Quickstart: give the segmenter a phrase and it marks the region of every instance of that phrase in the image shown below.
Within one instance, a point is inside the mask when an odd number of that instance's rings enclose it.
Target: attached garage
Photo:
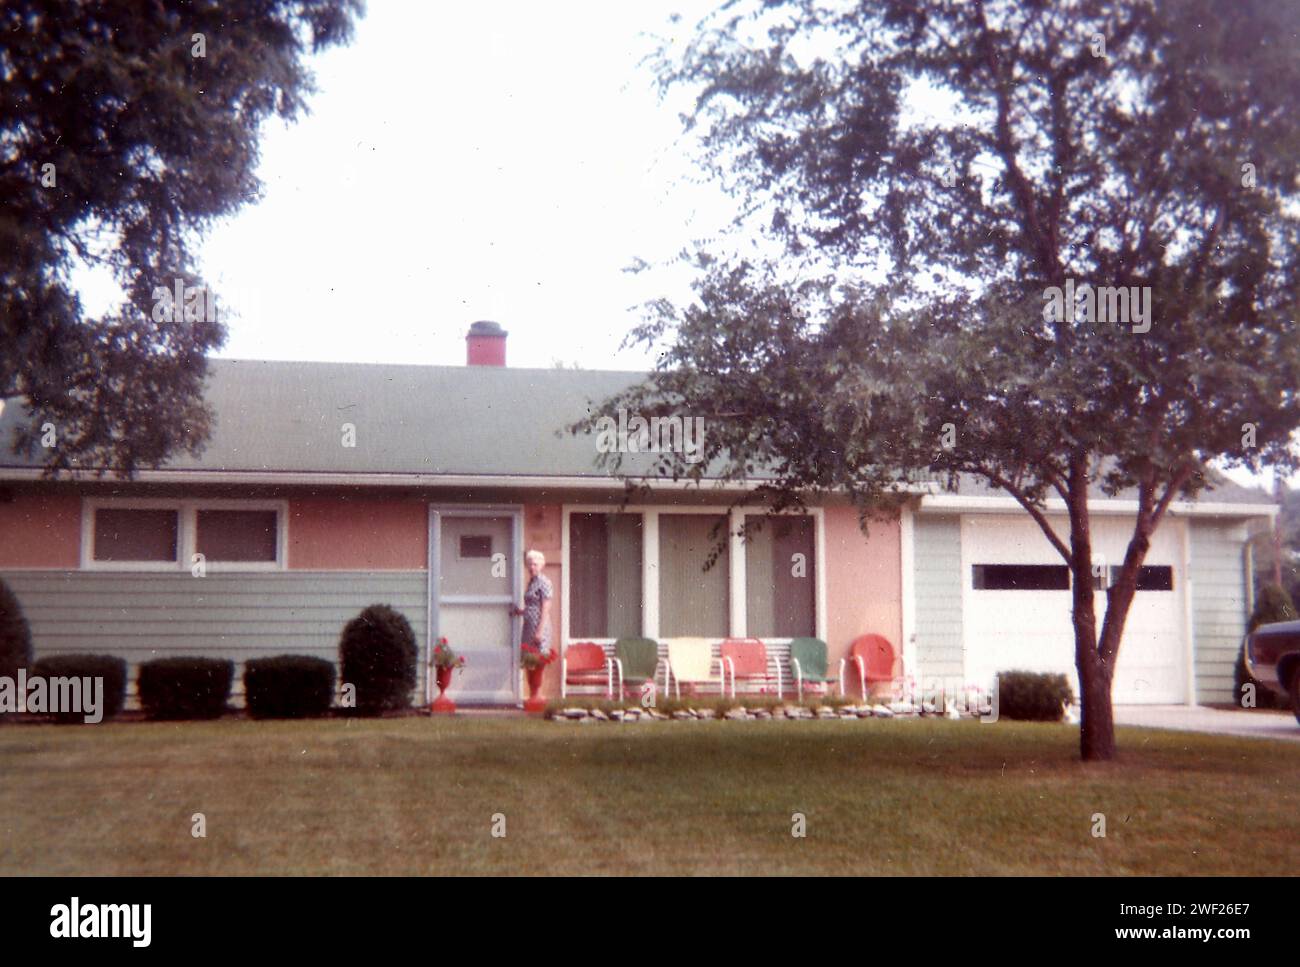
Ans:
[[[1072,596],[1069,571],[1036,523],[1024,516],[974,514],[961,517],[965,673],[970,680],[987,682],[999,671],[1020,669],[1066,673],[1078,695],[1072,623]],[[1168,518],[1153,537],[1121,645],[1113,693],[1116,702],[1134,704],[1181,704],[1189,700],[1187,596],[1184,563],[1186,520]],[[1105,584],[1116,576],[1131,534],[1131,520],[1098,516],[1093,519],[1095,602],[1099,630],[1106,609]],[[1068,522],[1061,518],[1051,521],[1059,534],[1068,534]]]
[[[1013,499],[964,481],[959,493],[928,493],[903,515],[904,573],[904,661],[914,682],[989,686],[995,673],[1016,669],[1065,673],[1078,694],[1073,642],[1071,578],[1062,559],[1033,520]],[[1113,693],[1118,704],[1207,704],[1235,702],[1234,668],[1252,603],[1249,535],[1268,528],[1278,509],[1257,492],[1223,482],[1199,500],[1175,502],[1153,536],[1121,643]],[[1090,500],[1098,629],[1106,606],[1104,587],[1115,579],[1131,536],[1136,500],[1099,495]],[[1046,512],[1058,535],[1069,540],[1063,502],[1049,499]]]

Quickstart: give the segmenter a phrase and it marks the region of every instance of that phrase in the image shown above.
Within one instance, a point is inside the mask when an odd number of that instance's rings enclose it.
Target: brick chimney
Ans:
[[[498,323],[491,321],[477,321],[471,325],[467,335],[467,366],[495,366],[504,367],[506,363],[506,339],[508,334]]]

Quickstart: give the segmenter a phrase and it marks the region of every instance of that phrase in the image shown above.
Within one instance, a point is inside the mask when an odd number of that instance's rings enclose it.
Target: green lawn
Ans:
[[[1212,874],[1293,873],[1300,869],[1300,744],[1121,729],[1122,762],[1085,766],[1077,761],[1077,730],[1064,725],[923,721],[707,722],[582,726],[521,719],[411,718],[270,723],[239,719],[179,724],[116,723],[93,727],[11,726],[0,727],[0,874],[449,874],[453,873]],[[207,838],[193,838],[191,815],[206,814]],[[1094,812],[1107,816],[1107,837],[1091,836]],[[806,815],[806,838],[790,835],[795,811]],[[506,837],[491,836],[494,813],[506,816]]]

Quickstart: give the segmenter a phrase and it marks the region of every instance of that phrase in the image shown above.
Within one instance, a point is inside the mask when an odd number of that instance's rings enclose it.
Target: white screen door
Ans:
[[[512,704],[520,698],[516,653],[521,621],[510,614],[519,580],[519,545],[522,520],[517,509],[452,508],[430,508],[430,652],[440,637],[446,637],[452,650],[466,658],[466,666],[454,674],[449,696],[459,704]]]

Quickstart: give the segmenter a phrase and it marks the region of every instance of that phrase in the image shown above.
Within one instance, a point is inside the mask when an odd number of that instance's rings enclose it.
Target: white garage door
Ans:
[[[1072,597],[1063,563],[1035,523],[1028,518],[972,514],[963,519],[964,640],[967,678],[984,683],[1001,670],[1020,669],[1066,673],[1078,696],[1071,615]],[[1116,704],[1183,703],[1186,699],[1183,597],[1186,585],[1180,568],[1183,521],[1166,519],[1153,537],[1138,592],[1128,616],[1120,649],[1113,693]],[[1094,562],[1108,570],[1121,564],[1133,526],[1129,519],[1093,518]],[[1106,604],[1104,591],[1095,595],[1098,634]],[[1067,522],[1055,519],[1058,534],[1068,535]]]

